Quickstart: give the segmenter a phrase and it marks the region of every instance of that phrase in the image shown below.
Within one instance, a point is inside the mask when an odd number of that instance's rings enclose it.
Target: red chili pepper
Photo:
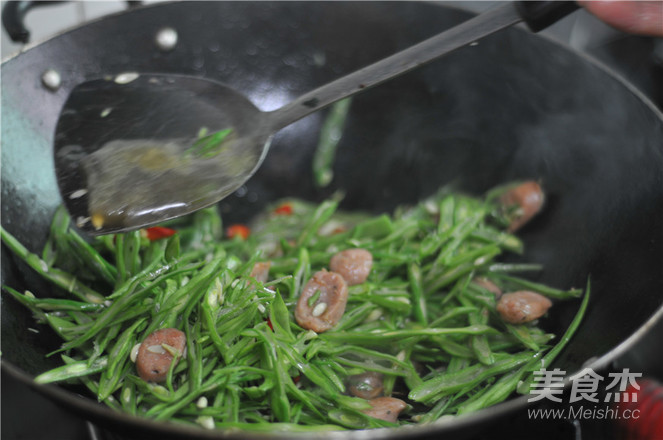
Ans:
[[[144,229],[144,234],[150,241],[154,241],[170,237],[176,233],[177,231],[173,229],[165,227],[156,226]]]
[[[231,238],[239,237],[246,240],[250,234],[250,229],[246,225],[240,224],[234,224],[229,226],[226,230],[226,237]]]
[[[292,379],[294,383],[295,384],[299,383],[301,379],[301,375],[299,375],[292,378]]]
[[[283,203],[274,210],[274,214],[279,215],[291,215],[293,212],[293,208],[291,204],[289,203]]]
[[[273,332],[274,330],[273,325],[270,318],[268,317],[267,316],[266,321],[269,327]]]

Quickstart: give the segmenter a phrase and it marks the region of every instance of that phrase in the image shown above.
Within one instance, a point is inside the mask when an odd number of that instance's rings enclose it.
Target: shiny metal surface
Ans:
[[[193,212],[218,202],[242,186],[256,171],[266,156],[272,136],[281,129],[337,101],[359,93],[424,65],[446,54],[521,21],[513,3],[507,2],[426,40],[308,92],[277,110],[262,112],[231,87],[201,78],[162,74],[132,75],[127,82],[117,78],[98,79],[77,85],[71,92],[61,112],[55,134],[55,164],[58,181],[65,205],[79,227],[92,235],[138,229]],[[189,154],[199,132],[214,133],[223,129],[232,129],[231,137],[214,147],[218,152],[211,157],[193,158]]]

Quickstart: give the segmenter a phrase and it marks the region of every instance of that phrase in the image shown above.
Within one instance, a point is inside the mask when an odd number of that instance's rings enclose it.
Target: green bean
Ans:
[[[294,366],[304,375],[310,380],[315,383],[328,393],[333,394],[343,391],[343,388],[339,389],[336,384],[315,365],[315,363],[310,362],[306,362],[304,358],[298,353],[279,341],[271,338],[271,335],[267,334],[262,334],[266,344],[275,345],[279,348],[279,353],[282,353],[289,364]]]
[[[408,267],[408,277],[412,294],[413,310],[415,319],[422,325],[426,326],[428,321],[427,316],[426,300],[424,296],[421,275],[421,271],[419,266],[415,264],[410,264]]]
[[[488,336],[489,343],[493,351],[510,351],[514,349],[522,349],[523,345],[522,341],[510,334],[500,334],[498,335],[492,335]],[[542,350],[546,347],[548,347],[548,342],[556,336],[550,333],[536,332],[530,331],[529,335],[533,340]]]
[[[235,136],[232,128],[228,128],[209,134],[205,133],[201,133],[201,135],[185,152],[185,157],[193,156],[205,159],[211,158],[219,154],[224,148],[224,142],[227,142]]]
[[[399,359],[395,356],[360,346],[348,345],[334,346],[336,345],[327,344],[320,349],[320,352],[332,355],[347,354],[351,354],[364,359],[371,360],[380,360],[387,361],[397,367],[398,367],[404,370],[413,370],[413,368],[410,364]]]
[[[360,301],[366,303],[370,303],[395,312],[400,313],[409,314],[412,307],[409,299],[407,295],[400,295],[388,296],[377,294],[356,294],[349,299],[352,301]]]
[[[139,318],[122,333],[113,347],[110,351],[109,354],[110,361],[108,363],[107,372],[110,376],[116,371],[121,363],[129,353],[136,341],[136,333],[140,330],[138,330],[145,322],[145,318]]]
[[[187,360],[189,377],[190,383],[193,388],[199,388],[202,384],[202,352],[199,344],[200,336],[200,326],[198,322],[192,327],[189,323],[185,321],[185,328],[187,353]]]
[[[415,328],[403,330],[381,331],[373,332],[369,334],[349,332],[328,332],[321,335],[321,338],[337,342],[368,343],[376,343],[409,338],[420,336],[461,335],[472,335],[496,332],[498,331],[490,326],[482,325],[471,325],[471,326],[451,328]]]
[[[472,281],[484,276],[504,288],[530,286],[557,299],[573,299],[575,294],[521,280],[514,273],[541,269],[537,264],[499,262],[502,252],[522,252],[522,242],[499,226],[492,203],[446,190],[415,206],[398,208],[392,215],[347,214],[339,210],[339,194],[317,205],[292,199],[276,203],[253,223],[248,239],[223,239],[219,211],[205,208],[187,219],[166,222],[178,232],[170,238],[150,242],[140,231],[90,241],[79,235],[62,213],[54,218],[50,236],[39,258],[2,230],[2,241],[40,275],[71,293],[65,298],[45,298],[4,287],[3,293],[20,302],[63,338],[62,366],[40,375],[40,381],[79,381],[105,404],[139,416],[193,426],[260,430],[365,429],[432,422],[442,416],[468,413],[498,403],[529,384],[535,368],[552,362],[573,333],[568,332],[551,348],[551,335],[532,324],[518,326],[504,323],[497,312],[495,295]],[[328,268],[333,253],[358,246],[372,252],[373,264],[368,281],[350,287],[344,314],[332,329],[319,334],[301,327],[294,318],[297,297],[312,273]],[[137,376],[130,354],[139,342],[157,329],[176,328],[185,332],[186,355],[173,357],[163,383],[147,383]],[[396,424],[366,416],[370,403],[345,394],[348,377],[367,372],[382,373],[385,396],[407,395],[412,405]],[[269,278],[264,284],[249,275],[256,262],[270,262]],[[579,323],[577,316],[568,330],[575,331]],[[105,297],[95,288],[111,290]],[[276,209],[287,202],[289,210]]]
[[[89,375],[97,373],[105,369],[108,361],[108,357],[101,357],[95,361],[92,365],[88,365],[88,361],[79,361],[58,367],[39,375],[34,379],[36,383],[43,384],[57,382]]]
[[[93,344],[93,350],[88,360],[88,364],[90,365],[99,357],[106,351],[106,347],[115,339],[120,331],[120,325],[116,324],[108,326],[101,334],[105,333],[104,337],[99,337]]]
[[[463,219],[461,223],[457,224],[450,233],[451,240],[447,241],[438,254],[427,277],[427,280],[431,280],[442,265],[447,265],[450,258],[477,226],[483,218],[483,212],[479,212],[475,216]]]
[[[493,364],[489,366],[478,364],[450,374],[441,374],[434,378],[427,381],[410,391],[409,398],[415,401],[422,402],[429,402],[459,390],[464,387],[473,386],[488,378],[500,373],[507,372],[531,360],[535,353],[525,352],[514,355],[506,355],[506,357],[499,357]]]
[[[527,272],[537,272],[543,269],[542,265],[538,264],[528,263],[494,263],[489,265],[488,271],[492,273]]]
[[[480,286],[475,283],[470,283],[462,292],[461,297],[468,299],[478,307],[484,308],[491,311],[495,311],[497,303],[496,294]]]
[[[523,254],[524,246],[521,240],[517,237],[511,234],[500,231],[488,226],[484,226],[471,232],[470,237],[488,243],[493,243],[508,251],[518,254]],[[540,270],[540,265],[527,265],[530,267],[538,266]]]
[[[437,232],[442,233],[447,230],[451,229],[455,223],[454,215],[456,203],[456,197],[452,194],[448,194],[440,198],[438,205],[439,217],[437,227]]]
[[[355,240],[363,240],[367,239],[376,240],[389,236],[395,229],[393,223],[388,215],[384,214],[373,218],[367,219],[357,224],[350,232],[351,238]]]
[[[365,321],[376,311],[382,314],[382,309],[379,308],[374,304],[370,302],[366,302],[347,311],[338,323],[334,326],[335,331],[342,331],[359,325]],[[379,317],[375,318],[379,320]]]
[[[279,358],[276,348],[266,336],[266,333],[258,333],[263,339],[263,347],[265,367],[275,371],[275,386],[269,391],[270,399],[270,404],[273,409],[275,418],[279,421],[284,422],[288,422],[290,418],[290,403],[286,393],[286,384],[290,379],[282,363]]]
[[[571,289],[566,291],[548,286],[541,283],[538,283],[527,280],[506,275],[502,273],[494,273],[497,278],[507,282],[512,285],[534,291],[548,297],[561,300],[581,297],[583,292],[582,289]]]
[[[148,288],[135,291],[135,287],[141,282],[146,280],[140,277],[134,277],[130,282],[130,286],[122,296],[118,298],[107,308],[98,315],[93,325],[82,335],[76,339],[65,343],[59,351],[74,348],[79,346],[96,335],[120,313],[130,304],[145,296],[151,292]],[[151,279],[158,278],[158,274],[151,273],[147,279]]]
[[[72,275],[56,268],[50,267],[37,255],[30,252],[17,240],[3,228],[0,226],[0,236],[3,242],[18,256],[24,261],[34,270],[45,279],[60,287],[84,301],[99,304],[103,303],[104,297],[93,289],[81,283]]]
[[[95,382],[87,375],[75,377],[75,378],[86,386],[92,393],[96,395],[98,391],[98,383]],[[103,403],[116,410],[120,410],[120,407],[117,403],[113,397],[110,397],[103,402]],[[77,363],[76,360],[65,355],[61,355],[62,359],[65,364],[69,365]]]
[[[497,249],[493,248],[488,251],[487,255],[482,256],[473,261],[462,263],[440,274],[437,278],[431,279],[426,287],[427,292],[434,292],[444,287],[473,272],[487,261],[497,256],[501,252]]]
[[[312,296],[307,300],[307,303],[308,307],[313,307],[314,305],[318,300],[321,294],[321,292],[320,290],[316,290]]]
[[[131,291],[141,284],[149,280],[149,278],[161,273],[168,271],[174,266],[170,264],[161,265],[159,261],[154,261],[152,264],[133,276],[126,280],[122,284],[118,284],[115,291],[106,297],[109,300],[113,300],[120,297],[126,296]]]
[[[321,128],[319,141],[314,153],[313,160],[313,172],[315,184],[319,187],[327,187],[333,178],[333,164],[338,144],[341,138],[346,118],[350,108],[352,98],[347,98],[337,102],[332,105],[326,118]]]
[[[486,335],[474,335],[471,339],[471,346],[479,361],[486,365],[492,365],[495,361],[494,356],[487,339]],[[475,325],[486,325],[488,322],[488,310],[484,308],[480,311],[471,313],[469,317],[470,324]]]
[[[117,235],[115,258],[118,270],[117,275],[116,286],[122,285],[126,280],[138,273],[140,266],[140,234],[138,230],[133,232],[124,234]]]
[[[294,341],[294,336],[290,328],[290,320],[289,312],[278,290],[274,295],[274,299],[271,301],[269,318],[273,328],[276,333],[285,337],[289,340]]]
[[[306,246],[312,239],[322,225],[331,217],[338,207],[338,200],[327,200],[321,204],[313,213],[309,221],[297,239],[297,246]]]
[[[202,316],[205,327],[205,329],[210,337],[214,345],[226,362],[231,361],[228,357],[228,345],[223,342],[219,333],[216,328],[216,321],[214,317],[214,312],[208,303],[204,302],[201,307],[202,311]]]
[[[405,221],[398,224],[394,224],[393,228],[393,232],[367,247],[370,249],[376,249],[385,247],[398,241],[399,240],[407,240],[414,236],[419,230],[419,223],[415,221]]]
[[[56,261],[61,263],[63,259],[74,259],[83,267],[94,272],[94,274],[110,285],[114,283],[117,276],[117,268],[105,259],[98,251],[79,235],[74,233],[69,233],[70,223],[70,218],[65,208],[61,206],[56,209],[52,223],[49,241],[55,249]],[[60,255],[63,253],[67,255]]]
[[[539,363],[542,353],[537,353],[533,358],[533,360],[516,370],[510,371],[500,378],[492,385],[486,388],[484,393],[478,394],[468,399],[459,406],[458,411],[458,415],[469,413],[493,405],[502,401],[509,397],[516,389],[522,377],[530,371],[532,367]]]
[[[297,266],[294,271],[293,284],[292,290],[290,292],[290,298],[293,298],[299,294],[304,283],[310,278],[311,270],[311,265],[308,251],[305,247],[301,247],[299,253],[298,262]]]
[[[590,293],[590,280],[588,280],[584,295],[580,306],[571,323],[556,345],[545,354],[538,365],[539,368],[545,368],[550,365],[569,342],[577,330],[584,317],[589,303]],[[527,379],[522,382],[518,387],[518,393],[525,394],[529,392],[531,385],[534,380],[534,376],[530,375]],[[536,367],[532,367],[529,372],[535,371]]]
[[[526,347],[534,351],[540,350],[539,344],[536,342],[530,333],[528,326],[523,324],[519,325],[510,324],[505,322],[504,325],[509,332]]]
[[[424,424],[432,423],[440,418],[448,409],[454,400],[451,396],[447,396],[437,401],[437,402],[429,412],[423,415],[419,419],[419,423]]]
[[[457,358],[452,358],[449,362],[446,369],[446,373],[458,373],[466,369],[471,366],[481,367],[478,363],[474,362],[474,359],[471,359],[459,357]],[[426,377],[426,380],[430,379],[430,377]]]
[[[77,333],[76,326],[73,322],[62,318],[51,313],[46,313],[44,315],[47,322],[52,329],[65,341],[70,340],[75,337]]]
[[[475,306],[460,306],[459,307],[455,307],[448,311],[443,315],[439,317],[433,321],[428,325],[431,327],[439,327],[440,325],[457,317],[469,314],[478,310]]]
[[[105,306],[102,304],[98,304],[64,299],[50,298],[38,298],[19,293],[7,286],[4,286],[6,290],[12,293],[13,296],[21,301],[24,305],[34,307],[44,311],[74,311],[89,312],[102,310]]]
[[[313,361],[312,364],[316,366],[320,372],[321,376],[327,378],[329,382],[333,385],[333,388],[329,387],[333,394],[342,393],[346,391],[343,381],[329,364],[328,362],[317,361]],[[337,398],[340,399],[341,395]]]
[[[125,358],[120,368],[116,368],[114,372],[110,374],[107,369],[102,372],[99,382],[97,395],[98,397],[98,401],[102,402],[112,397],[113,393],[122,387],[121,379],[126,375],[130,367]]]
[[[368,417],[359,412],[346,409],[336,409],[329,412],[328,416],[330,420],[344,427],[352,429],[366,429],[371,427],[370,425],[373,420],[377,420]],[[387,422],[382,422],[381,426],[396,426],[395,424],[391,424]]]

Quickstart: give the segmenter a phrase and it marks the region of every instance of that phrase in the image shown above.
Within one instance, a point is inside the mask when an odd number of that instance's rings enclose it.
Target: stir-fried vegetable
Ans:
[[[329,185],[333,179],[333,166],[337,149],[343,133],[346,119],[350,109],[352,98],[346,98],[332,105],[326,118],[322,126],[317,147],[315,151],[312,163],[314,182],[317,187],[325,187]]]
[[[102,402],[135,415],[209,427],[265,430],[358,429],[432,422],[442,416],[468,413],[501,402],[517,390],[527,392],[535,370],[553,361],[578,326],[587,305],[588,292],[571,327],[558,343],[537,324],[552,302],[581,296],[580,289],[564,291],[520,278],[514,272],[536,269],[533,265],[500,263],[495,260],[504,252],[520,252],[523,244],[508,231],[504,210],[496,202],[444,191],[416,206],[397,210],[393,215],[372,216],[338,211],[339,200],[334,198],[317,205],[295,200],[280,201],[249,225],[232,225],[224,230],[216,209],[207,209],[162,227],[86,241],[74,231],[64,210],[58,210],[42,257],[29,252],[4,229],[1,240],[31,267],[62,290],[55,298],[45,298],[43,292],[19,292],[6,285],[3,290],[32,311],[40,323],[50,326],[65,341],[53,354],[62,357],[63,366],[37,376],[38,383],[80,380]],[[533,299],[537,313],[521,317],[517,302]]]

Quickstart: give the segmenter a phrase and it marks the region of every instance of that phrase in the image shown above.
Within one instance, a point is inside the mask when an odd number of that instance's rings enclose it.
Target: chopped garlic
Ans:
[[[327,303],[322,302],[318,304],[313,308],[312,312],[312,316],[317,317],[321,315],[326,311],[328,306]]]
[[[143,344],[139,343],[136,343],[132,348],[130,354],[130,358],[133,363],[135,363],[137,358],[140,347]]]

